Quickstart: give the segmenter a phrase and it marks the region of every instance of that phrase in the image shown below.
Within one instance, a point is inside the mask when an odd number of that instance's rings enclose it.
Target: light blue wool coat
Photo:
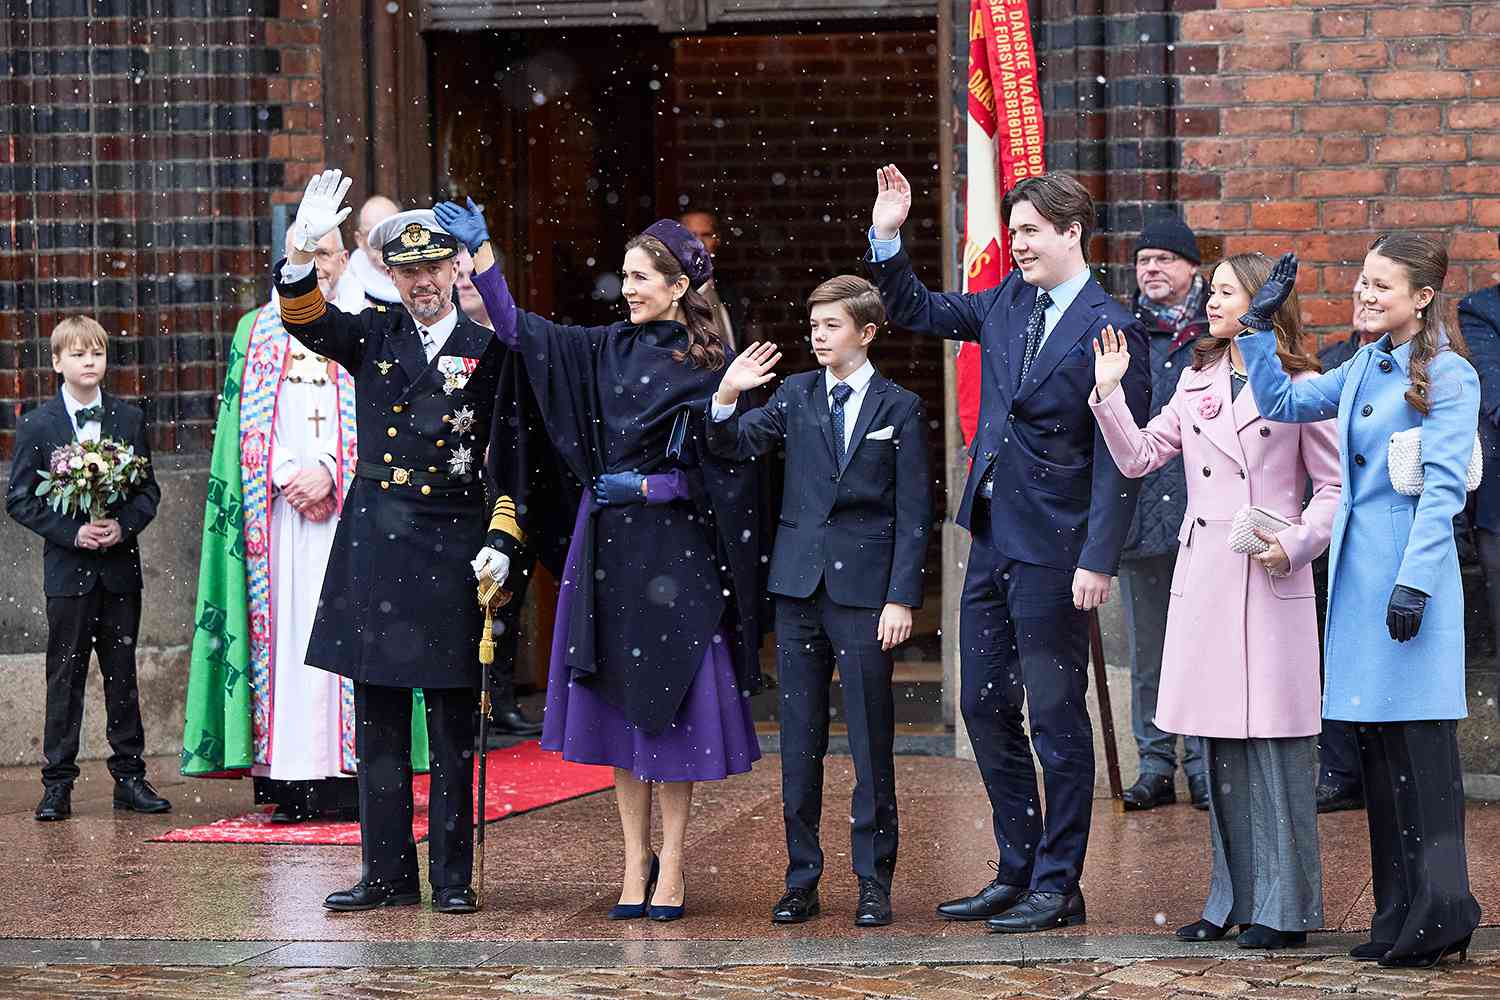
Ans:
[[[1276,335],[1268,329],[1239,337],[1255,402],[1267,420],[1304,423],[1337,416],[1343,478],[1342,505],[1335,515],[1331,547],[1323,717],[1339,721],[1370,722],[1459,719],[1466,717],[1463,593],[1452,522],[1465,503],[1465,474],[1475,438],[1480,397],[1478,376],[1465,358],[1444,349],[1428,364],[1430,411],[1425,417],[1405,401],[1411,343],[1390,350],[1389,336],[1362,348],[1336,370],[1293,383],[1276,358]],[[1386,449],[1393,433],[1421,426],[1424,490],[1418,498],[1400,495],[1390,484]],[[1392,588],[1398,583],[1430,595],[1418,635],[1405,644],[1391,640],[1385,620]]]

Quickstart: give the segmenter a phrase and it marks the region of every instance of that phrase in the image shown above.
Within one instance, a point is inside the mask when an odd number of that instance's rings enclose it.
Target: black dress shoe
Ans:
[[[301,823],[313,818],[306,810],[298,806],[276,804],[270,816],[270,823],[280,825],[288,825]]]
[[[1361,790],[1346,786],[1342,787],[1320,784],[1316,787],[1316,807],[1319,814],[1341,811],[1365,809],[1365,800]]]
[[[335,892],[327,896],[323,905],[330,910],[338,912],[353,912],[370,910],[382,907],[414,905],[420,902],[420,890],[414,882],[397,885],[361,881],[348,890]]]
[[[1217,925],[1205,919],[1200,919],[1194,923],[1178,928],[1174,935],[1180,940],[1191,942],[1209,942],[1221,940],[1228,933],[1229,927]]]
[[[35,819],[44,822],[65,820],[71,816],[71,785],[62,784],[49,786],[44,789],[44,794],[35,811]]]
[[[889,893],[880,883],[873,879],[861,878],[859,882],[860,888],[859,899],[854,923],[856,927],[877,927],[889,925],[893,919]]]
[[[1209,807],[1210,786],[1207,775],[1195,775],[1189,777],[1190,802],[1194,808],[1200,811],[1208,811]]]
[[[1136,783],[1122,793],[1122,799],[1125,811],[1142,811],[1175,802],[1175,783],[1172,775],[1150,774],[1141,774]]]
[[[807,921],[820,913],[820,903],[816,887],[809,888],[795,887],[787,890],[773,908],[772,917],[773,924],[799,924]]]
[[[116,780],[113,797],[113,809],[152,814],[170,812],[171,803],[160,795],[143,776]]]
[[[479,908],[477,895],[471,886],[457,886],[434,890],[431,908],[438,913],[460,914],[475,913]]]
[[[1017,903],[1028,891],[1028,886],[1008,884],[997,878],[974,895],[946,901],[937,906],[937,914],[944,919],[955,921],[973,921],[984,920],[1002,913]],[[989,865],[998,872],[998,864],[992,860]]]
[[[1076,889],[1070,893],[1031,891],[1022,900],[1005,912],[986,921],[986,926],[991,932],[1006,933],[1026,933],[1084,924],[1086,920],[1085,904],[1081,891]]]
[[[1450,955],[1457,954],[1459,962],[1465,962],[1472,937],[1471,933],[1460,940],[1440,949],[1419,953],[1397,956],[1388,954],[1378,959],[1378,966],[1385,968],[1433,968]]]
[[[497,732],[507,735],[525,737],[536,737],[541,735],[543,728],[542,723],[530,720],[515,704],[503,707],[497,706],[492,713],[491,732]]]
[[[1241,949],[1276,950],[1291,947],[1300,947],[1306,944],[1307,936],[1306,932],[1289,932],[1277,930],[1263,925],[1253,924],[1238,935],[1237,944]]]
[[[1393,947],[1392,943],[1388,942],[1371,941],[1356,946],[1348,952],[1349,956],[1357,961],[1377,961],[1384,957]]]

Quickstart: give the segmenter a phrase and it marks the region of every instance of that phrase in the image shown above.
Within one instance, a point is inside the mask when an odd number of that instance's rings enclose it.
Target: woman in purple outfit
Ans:
[[[762,633],[756,584],[760,553],[753,465],[718,460],[702,445],[703,417],[727,357],[708,304],[694,291],[712,276],[711,261],[701,242],[676,222],[662,219],[626,244],[622,293],[630,309],[629,320],[601,327],[568,327],[517,309],[492,251],[483,216],[470,200],[466,208],[449,202],[434,207],[440,223],[474,253],[476,284],[500,340],[518,349],[554,446],[585,489],[561,581],[541,745],[572,761],[613,766],[626,855],[622,891],[610,918],[672,920],[683,915],[684,842],[694,782],[747,772],[760,754],[747,700],[760,686],[758,649]],[[657,790],[663,821],[662,849],[652,854],[650,822],[653,787]]]

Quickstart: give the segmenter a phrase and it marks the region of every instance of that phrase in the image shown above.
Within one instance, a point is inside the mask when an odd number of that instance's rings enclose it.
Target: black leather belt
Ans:
[[[414,469],[382,465],[361,461],[357,463],[356,472],[358,477],[379,481],[384,489],[393,486],[418,488],[424,495],[436,490],[463,490],[475,485],[476,477],[472,475],[454,476],[442,473],[431,473]]]

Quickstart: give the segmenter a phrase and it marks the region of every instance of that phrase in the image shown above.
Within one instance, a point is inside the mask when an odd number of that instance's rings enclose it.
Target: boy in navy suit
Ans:
[[[840,276],[820,284],[808,300],[812,346],[822,369],[790,376],[765,406],[735,415],[739,394],[770,383],[779,354],[774,344],[757,344],[734,360],[712,401],[707,440],[714,453],[739,460],[766,454],[783,442],[788,470],[767,587],[775,596],[781,697],[783,799],[788,848],[787,891],[773,909],[774,923],[800,923],[819,913],[818,884],[824,862],[819,842],[823,768],[829,733],[829,687],[837,664],[856,776],[852,808],[852,859],[860,890],[855,926],[881,926],[891,923],[890,889],[897,853],[892,650],[911,635],[912,609],[921,605],[931,506],[925,417],[919,397],[876,373],[866,354],[886,316],[878,290],[863,277]]]
[[[137,455],[151,458],[141,409],[100,391],[106,368],[107,333],[94,319],[73,316],[60,322],[50,337],[54,368],[64,379],[63,391],[21,417],[5,506],[13,519],[44,538],[44,588],[49,629],[46,662],[43,797],[34,814],[38,821],[66,820],[71,814],[71,789],[80,771],[75,762],[79,746],[85,686],[91,653],[98,654],[104,687],[107,737],[113,751],[107,763],[115,782],[114,808],[149,813],[167,812],[171,806],[145,779],[144,736],[137,691],[135,648],[140,619],[142,582],[137,537],[155,516],[161,492],[148,465],[145,483],[109,518],[95,521],[54,511],[35,491],[55,449],[66,444],[110,438],[132,446]]]

